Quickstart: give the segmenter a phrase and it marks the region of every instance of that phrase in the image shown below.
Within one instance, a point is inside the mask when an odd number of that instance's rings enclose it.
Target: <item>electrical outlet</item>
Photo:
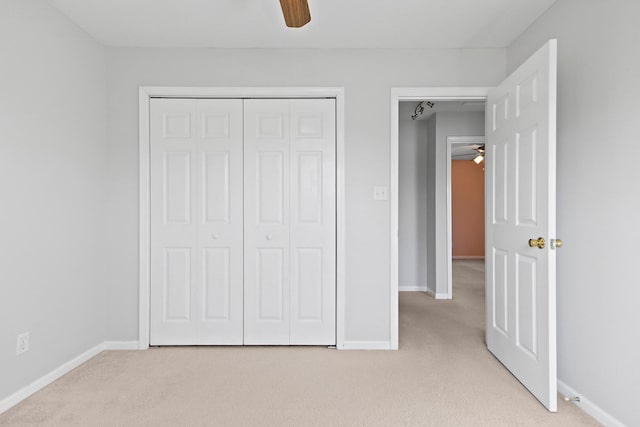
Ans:
[[[28,332],[18,335],[17,338],[16,355],[19,355],[28,351],[29,347],[29,332]]]

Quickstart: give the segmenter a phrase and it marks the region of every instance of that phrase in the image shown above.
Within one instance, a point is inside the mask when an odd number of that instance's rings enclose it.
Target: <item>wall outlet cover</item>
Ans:
[[[384,201],[388,200],[388,187],[384,186],[385,187],[374,187],[373,194],[373,199],[377,201]]]
[[[16,353],[16,355],[19,355],[29,350],[29,332],[25,332],[17,336]]]

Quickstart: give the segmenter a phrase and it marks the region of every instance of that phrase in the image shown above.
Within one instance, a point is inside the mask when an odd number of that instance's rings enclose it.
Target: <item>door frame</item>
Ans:
[[[446,201],[447,214],[446,218],[447,222],[447,257],[446,261],[447,265],[447,292],[446,299],[452,299],[453,297],[452,269],[453,259],[452,251],[453,247],[452,234],[452,149],[455,144],[485,144],[485,136],[447,136],[447,166],[447,203]]]
[[[390,349],[398,349],[399,341],[399,309],[398,305],[399,269],[398,264],[399,234],[399,102],[404,101],[421,101],[425,100],[444,101],[469,100],[486,100],[491,87],[407,87],[401,88],[395,87],[391,89],[390,110],[390,195],[390,284],[389,288],[390,310],[390,317],[389,321],[390,329]],[[443,146],[440,162],[436,161],[436,168],[444,162],[445,156]],[[439,254],[441,258],[447,254]]]
[[[171,87],[141,86],[139,90],[139,303],[139,317],[138,348],[142,350],[149,348],[150,253],[151,246],[150,217],[150,98],[217,98],[221,99],[240,98],[265,98],[298,99],[329,98],[336,100],[336,347],[344,350],[345,332],[345,286],[346,280],[345,257],[345,226],[346,222],[345,207],[345,91],[343,87]]]

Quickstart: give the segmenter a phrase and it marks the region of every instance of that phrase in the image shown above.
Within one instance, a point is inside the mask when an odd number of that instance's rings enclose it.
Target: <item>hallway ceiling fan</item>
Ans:
[[[475,163],[478,164],[478,165],[484,161],[485,150],[485,146],[484,144],[474,149],[477,151],[477,155],[471,160]]]
[[[280,2],[286,25],[291,28],[299,28],[307,24],[311,19],[310,12],[307,0],[280,0]]]
[[[485,144],[475,144],[471,145],[462,147],[466,152],[452,156],[452,159],[458,158],[469,159],[470,156],[473,156],[472,161],[477,164],[481,164],[484,160],[485,148]]]

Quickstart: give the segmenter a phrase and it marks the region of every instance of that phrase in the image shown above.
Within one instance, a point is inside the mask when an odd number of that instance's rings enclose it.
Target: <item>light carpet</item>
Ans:
[[[207,347],[157,348],[146,351],[106,351],[89,361],[0,416],[1,426],[513,426],[590,426],[599,424],[573,405],[560,400],[558,413],[549,413],[487,350],[484,343],[484,276],[482,262],[457,260],[454,264],[454,300],[438,302],[424,293],[400,293],[400,351],[341,351],[317,347]]]

